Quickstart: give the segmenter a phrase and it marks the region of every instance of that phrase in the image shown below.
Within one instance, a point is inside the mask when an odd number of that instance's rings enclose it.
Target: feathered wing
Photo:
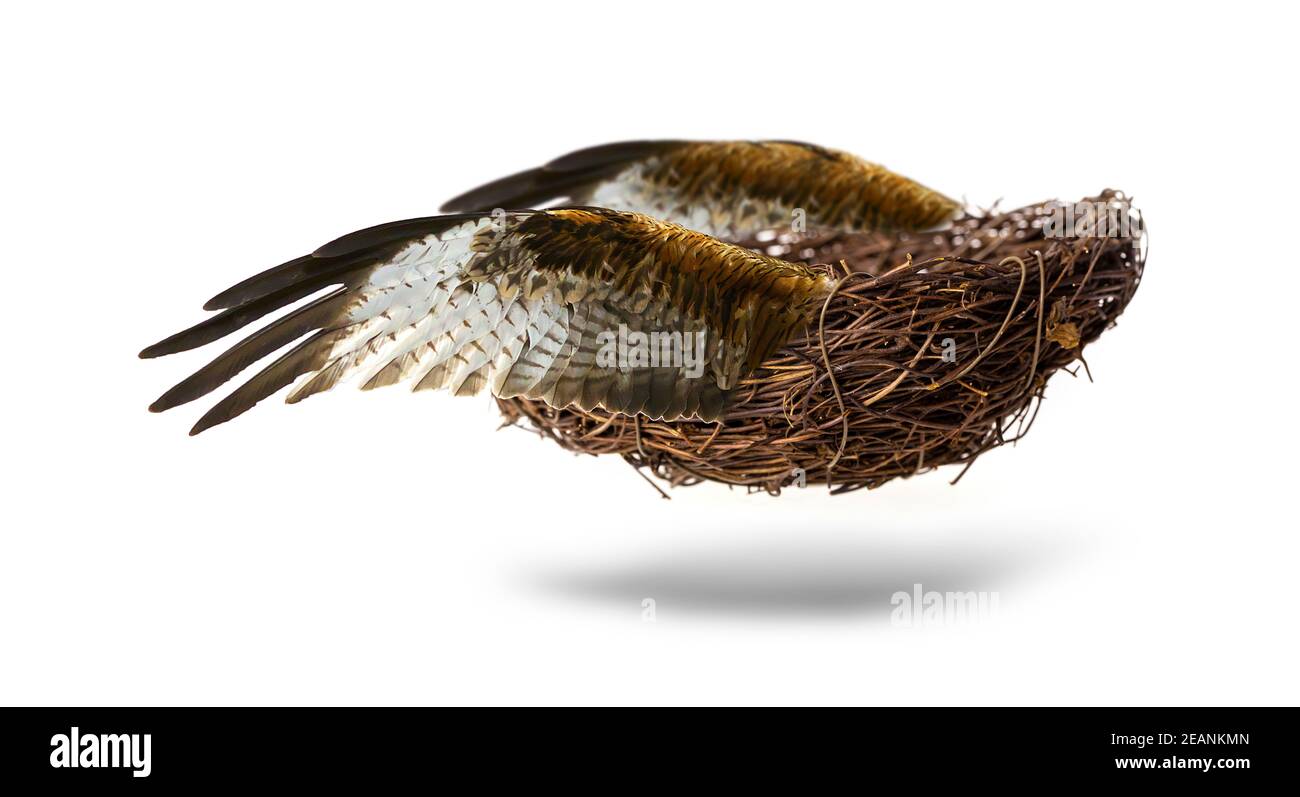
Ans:
[[[142,358],[188,350],[222,337],[309,295],[323,294],[252,333],[158,399],[150,408],[159,412],[206,395],[261,358],[294,345],[209,410],[193,428],[192,435],[233,418],[291,383],[290,404],[356,377],[365,389],[404,382],[418,389],[443,388],[461,395],[490,390],[495,396],[536,398],[558,408],[573,406],[667,419],[692,417],[715,421],[723,414],[727,393],[809,320],[830,287],[825,276],[653,218],[593,207],[487,214],[469,213],[396,222],[347,235],[307,255],[257,275],[212,298],[205,307],[220,314],[143,350]]]
[[[878,229],[922,230],[937,226],[957,215],[961,204],[904,176],[846,153],[804,143],[779,141],[751,142],[634,141],[609,144],[573,152],[542,166],[494,181],[449,200],[442,208],[445,212],[489,211],[495,208],[535,207],[556,200],[647,214],[723,239],[741,239],[763,230],[790,228],[801,210],[806,228],[830,231],[860,231]]]

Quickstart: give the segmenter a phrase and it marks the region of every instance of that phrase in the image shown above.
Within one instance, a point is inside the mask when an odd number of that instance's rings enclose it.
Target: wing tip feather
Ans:
[[[192,347],[181,347],[180,338],[191,330],[187,330],[174,334],[146,347],[138,352],[138,359],[153,359],[187,350]]]

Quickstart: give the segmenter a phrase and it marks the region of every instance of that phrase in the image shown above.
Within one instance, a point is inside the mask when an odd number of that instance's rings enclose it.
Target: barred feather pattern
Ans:
[[[313,328],[317,331],[220,402],[195,426],[194,433],[231,419],[291,381],[290,404],[356,379],[364,390],[406,382],[416,390],[443,389],[460,396],[489,391],[498,397],[539,399],[555,407],[598,408],[668,420],[685,417],[716,421],[724,412],[727,393],[809,319],[830,288],[824,277],[806,268],[765,256],[650,217],[593,208],[572,208],[427,220],[430,231],[421,233],[419,219],[352,234],[318,251],[320,263],[293,262],[250,279],[213,301],[243,301],[227,313],[281,296],[287,289],[266,293],[270,286],[340,282],[343,289],[327,296],[320,310],[299,309],[311,323],[289,323],[289,316],[252,335],[155,403],[154,409],[166,409],[210,392],[248,363],[243,349],[263,350]],[[629,333],[666,332],[704,343],[691,362],[632,363],[600,357],[620,328]],[[146,350],[141,356],[155,356],[207,341],[199,326]]]

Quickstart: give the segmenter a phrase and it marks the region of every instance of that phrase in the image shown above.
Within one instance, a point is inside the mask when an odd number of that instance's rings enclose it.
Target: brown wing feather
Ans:
[[[463,395],[487,388],[502,397],[521,395],[553,404],[671,418],[686,416],[715,420],[723,413],[727,393],[809,319],[828,291],[827,278],[807,268],[771,258],[647,216],[593,208],[571,208],[398,222],[347,236],[310,256],[245,282],[230,298],[241,302],[243,327],[304,287],[342,286],[250,336],[162,397],[152,409],[164,410],[207,394],[261,357],[308,336],[217,405],[195,426],[194,433],[239,415],[269,395],[300,379],[288,400],[297,401],[361,374],[366,388],[408,381],[418,388],[446,388]],[[693,361],[624,357],[614,343],[638,333],[655,333]],[[199,346],[213,336],[203,325],[144,351],[146,356]]]
[[[725,238],[744,237],[764,229],[789,228],[800,210],[809,229],[856,231],[878,229],[927,229],[944,223],[961,209],[958,202],[884,167],[843,152],[802,142],[690,141],[639,141],[604,145],[571,153],[544,166],[495,181],[450,200],[442,209],[464,211],[534,206],[561,199],[618,210],[642,213]]]
[[[572,199],[581,205],[581,198],[594,185],[617,174],[631,165],[689,143],[682,141],[625,141],[578,150],[555,159],[540,167],[525,170],[490,182],[448,200],[440,209],[445,213],[470,212],[486,212],[497,208],[508,209],[529,208],[562,199]]]

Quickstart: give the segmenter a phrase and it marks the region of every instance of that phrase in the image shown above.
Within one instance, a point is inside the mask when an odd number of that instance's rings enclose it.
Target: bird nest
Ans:
[[[1052,201],[1015,210],[966,215],[943,232],[907,234],[764,235],[743,245],[827,271],[837,285],[812,325],[736,388],[724,419],[716,424],[692,420],[657,421],[600,411],[560,410],[524,398],[498,400],[508,424],[525,422],[569,451],[616,455],[674,487],[712,481],[778,494],[785,486],[826,484],[834,494],[872,487],[947,465],[964,465],[957,478],[983,453],[1021,438],[1031,427],[1050,375],[1083,360],[1083,349],[1113,325],[1138,288],[1146,253],[1139,220],[1121,193],[1109,191],[1068,208]]]

